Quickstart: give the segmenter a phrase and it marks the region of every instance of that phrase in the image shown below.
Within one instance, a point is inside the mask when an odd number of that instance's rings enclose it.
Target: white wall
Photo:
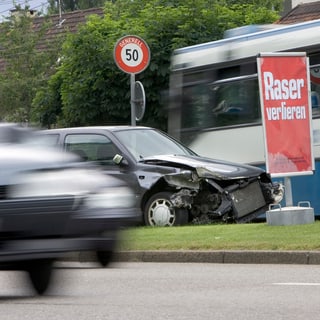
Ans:
[[[280,13],[282,17],[283,16],[285,15],[295,7],[300,4],[304,3],[308,3],[320,1],[318,0],[284,0],[283,2],[284,6],[283,8],[283,12]]]

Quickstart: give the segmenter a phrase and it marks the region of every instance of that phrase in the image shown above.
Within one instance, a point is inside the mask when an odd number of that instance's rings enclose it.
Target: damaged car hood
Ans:
[[[139,161],[148,164],[155,164],[161,166],[167,166],[180,168],[185,169],[189,169],[196,170],[199,177],[206,178],[211,178],[223,180],[232,178],[233,179],[237,179],[258,176],[265,171],[261,169],[253,166],[229,162],[213,159],[196,156],[178,155],[159,155],[157,156],[147,157]]]

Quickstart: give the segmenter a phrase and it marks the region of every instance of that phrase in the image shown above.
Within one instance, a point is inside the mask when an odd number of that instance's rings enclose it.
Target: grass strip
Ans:
[[[215,250],[309,250],[313,251],[320,250],[320,221],[314,222],[316,223],[299,225],[279,226],[271,226],[265,223],[233,224],[220,224],[198,225],[175,227],[137,227],[122,231],[122,240],[119,247],[120,250]]]

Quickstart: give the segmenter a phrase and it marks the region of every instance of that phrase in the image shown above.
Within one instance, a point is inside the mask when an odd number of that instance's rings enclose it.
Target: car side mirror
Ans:
[[[128,161],[121,155],[120,154],[116,154],[113,158],[113,162],[118,165],[122,164],[124,165],[128,165]]]

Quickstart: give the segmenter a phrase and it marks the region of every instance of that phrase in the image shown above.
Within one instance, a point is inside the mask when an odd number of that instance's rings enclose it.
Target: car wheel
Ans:
[[[30,279],[34,288],[37,292],[39,294],[43,294],[47,289],[49,285],[51,277],[53,260],[51,259],[40,259],[42,260],[37,260],[31,261],[28,263],[27,270]]]
[[[96,254],[97,259],[99,263],[100,263],[102,267],[105,267],[111,263],[113,259],[114,255],[114,251],[116,250],[117,238],[117,230],[115,230],[111,232],[109,231],[103,232],[100,234],[102,242],[107,240],[107,244],[100,245],[97,249]]]
[[[184,225],[188,223],[188,211],[183,208],[174,208],[170,200],[172,193],[168,192],[159,192],[161,193],[154,194],[148,201],[145,208],[144,212],[144,216],[145,224],[151,226],[171,226]]]
[[[105,267],[112,262],[113,256],[113,251],[109,250],[111,251],[97,251],[96,253],[98,261],[101,265],[101,266]]]

